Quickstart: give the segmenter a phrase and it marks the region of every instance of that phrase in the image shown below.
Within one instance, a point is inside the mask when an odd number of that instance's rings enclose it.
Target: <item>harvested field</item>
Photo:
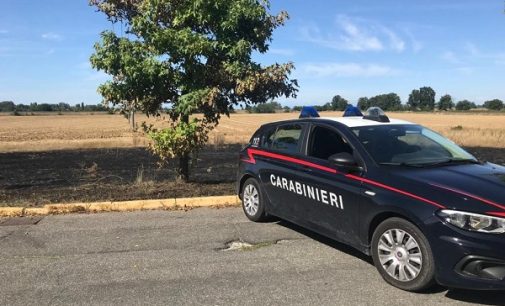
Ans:
[[[148,141],[141,133],[133,133],[129,131],[127,121],[123,116],[102,114],[90,115],[59,115],[44,116],[0,116],[0,152],[46,151],[68,149],[106,148],[129,147],[142,147],[147,145]],[[493,113],[486,114],[456,113],[406,113],[391,113],[391,117],[407,120],[425,125],[446,136],[463,146],[505,148],[505,114]],[[239,113],[232,114],[230,118],[223,117],[220,124],[210,135],[210,144],[218,145],[227,144],[243,144],[247,142],[252,133],[262,124],[273,121],[296,118],[298,113],[258,114],[249,114]],[[320,115],[327,117],[341,116],[341,112],[324,112]],[[139,122],[147,118],[138,115]],[[148,121],[156,123],[152,118]]]
[[[0,206],[39,206],[45,204],[63,202],[80,202],[167,198],[178,197],[224,195],[233,193],[237,162],[237,153],[242,145],[247,142],[255,129],[264,123],[277,120],[296,118],[298,114],[232,114],[231,118],[223,118],[220,125],[211,133],[208,147],[193,160],[191,183],[175,181],[174,161],[162,168],[158,168],[157,160],[145,147],[148,143],[145,137],[139,133],[129,132],[127,119],[118,115],[101,115],[0,116]],[[423,124],[451,138],[481,159],[505,165],[505,116],[498,114],[468,114],[396,113],[391,116]],[[341,116],[337,112],[321,114],[325,116]]]

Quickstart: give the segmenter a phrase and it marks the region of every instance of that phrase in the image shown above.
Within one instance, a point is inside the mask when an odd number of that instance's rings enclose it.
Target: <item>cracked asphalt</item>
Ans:
[[[0,219],[0,305],[121,304],[208,305],[392,305],[465,304],[478,303],[492,305],[505,305],[505,293],[456,290],[438,287],[427,293],[419,294],[407,293],[387,285],[380,277],[368,258],[350,248],[299,228],[286,222],[258,223],[249,222],[239,208],[212,209],[201,208],[189,211],[151,211],[127,213],[80,214],[50,216],[40,219]],[[223,251],[235,241],[249,243],[252,247]]]

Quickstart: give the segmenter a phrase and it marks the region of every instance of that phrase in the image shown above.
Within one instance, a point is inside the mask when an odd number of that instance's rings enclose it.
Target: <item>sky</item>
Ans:
[[[398,93],[405,104],[412,89],[430,85],[437,93],[437,99],[444,94],[451,94],[455,101],[466,99],[479,103],[496,98],[505,100],[505,2],[501,0],[392,1],[336,0],[270,0],[272,14],[284,10],[291,16],[286,25],[275,30],[268,54],[255,54],[254,59],[264,64],[294,62],[296,69],[291,76],[300,83],[297,99],[277,99],[284,105],[310,105],[327,103],[337,93],[355,104],[359,97],[393,92]],[[17,103],[55,103],[59,102],[97,104],[102,99],[96,91],[98,85],[108,79],[107,75],[93,70],[88,61],[101,31],[108,29],[121,30],[119,25],[112,25],[85,0],[0,0],[0,101],[11,100]]]

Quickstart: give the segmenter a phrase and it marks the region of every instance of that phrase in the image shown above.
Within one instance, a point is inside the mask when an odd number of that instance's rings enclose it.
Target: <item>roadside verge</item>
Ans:
[[[71,203],[49,204],[36,208],[14,207],[0,207],[0,217],[12,217],[72,213],[87,213],[112,212],[149,210],[162,209],[187,209],[199,207],[216,207],[239,206],[241,202],[237,196],[213,196],[209,197],[176,198],[166,199],[142,200],[107,202]]]

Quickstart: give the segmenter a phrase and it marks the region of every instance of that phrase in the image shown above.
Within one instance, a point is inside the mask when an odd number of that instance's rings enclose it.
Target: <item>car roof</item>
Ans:
[[[390,122],[381,122],[373,120],[368,119],[364,119],[364,117],[358,116],[354,116],[350,117],[320,117],[319,119],[325,120],[329,120],[333,121],[338,122],[349,127],[375,126],[384,125],[388,125],[409,124],[414,124],[414,123],[407,121],[393,118],[389,118]]]
[[[354,127],[375,126],[404,124],[409,125],[415,125],[415,123],[399,119],[389,118],[390,122],[381,122],[364,118],[360,116],[354,116],[350,117],[318,117],[295,119],[290,119],[267,123],[268,126],[286,123],[294,123],[300,121],[306,122],[309,121],[315,122],[320,121],[330,121],[337,122],[351,128]]]

